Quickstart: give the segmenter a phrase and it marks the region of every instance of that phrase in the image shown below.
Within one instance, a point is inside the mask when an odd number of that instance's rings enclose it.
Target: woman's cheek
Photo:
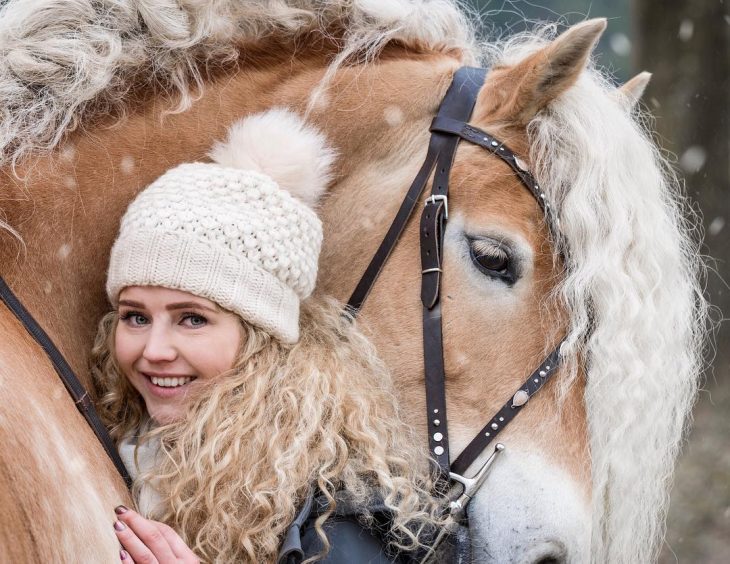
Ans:
[[[213,341],[207,346],[199,351],[197,358],[199,359],[198,366],[199,371],[204,377],[209,379],[214,378],[232,368],[235,362],[236,356],[240,346],[240,339],[236,338],[238,336],[226,333]]]
[[[118,327],[115,336],[115,354],[117,362],[123,372],[127,372],[129,368],[135,361],[135,352],[136,347],[133,339],[123,327]]]

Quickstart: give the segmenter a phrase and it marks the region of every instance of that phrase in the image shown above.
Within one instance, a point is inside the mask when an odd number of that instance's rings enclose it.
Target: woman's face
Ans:
[[[158,423],[165,424],[181,418],[185,412],[186,400],[191,391],[205,382],[214,379],[232,367],[241,344],[242,330],[239,317],[207,299],[182,291],[150,286],[126,287],[120,294],[118,310],[119,320],[115,334],[116,359],[122,372],[144,399],[148,413]]]

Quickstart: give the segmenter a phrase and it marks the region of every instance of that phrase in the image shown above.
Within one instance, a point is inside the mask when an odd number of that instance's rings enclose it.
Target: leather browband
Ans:
[[[132,485],[132,481],[120,457],[112,440],[97,413],[87,391],[80,382],[67,362],[48,335],[24,307],[0,275],[0,298],[23,325],[36,342],[41,346],[52,363],[77,408],[93,431],[122,478],[129,489]]]
[[[525,164],[506,145],[487,133],[466,123],[439,115],[433,119],[430,129],[431,132],[449,133],[479,146],[493,153],[509,165],[532,194],[543,211],[547,212],[549,206],[545,200],[546,196],[539,187],[538,183],[527,169]]]

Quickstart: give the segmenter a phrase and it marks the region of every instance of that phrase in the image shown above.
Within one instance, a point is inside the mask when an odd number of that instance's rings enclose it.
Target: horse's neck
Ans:
[[[38,160],[17,172],[22,180],[8,174],[0,179],[0,190],[3,195],[2,209],[7,222],[22,236],[22,244],[5,232],[0,233],[0,272],[25,306],[57,344],[77,372],[83,372],[83,361],[79,354],[81,348],[76,345],[81,337],[88,340],[89,330],[81,336],[79,330],[85,324],[94,324],[93,318],[88,315],[89,304],[98,306],[100,299],[99,292],[89,292],[88,275],[93,268],[102,268],[98,262],[89,261],[88,241],[95,236],[92,221],[99,215],[94,203],[89,203],[76,185],[78,176],[72,164],[63,162],[56,166],[52,158]]]

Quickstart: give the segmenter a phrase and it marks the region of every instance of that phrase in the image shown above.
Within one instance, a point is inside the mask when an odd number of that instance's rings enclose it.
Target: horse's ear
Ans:
[[[645,71],[640,73],[628,81],[617,90],[619,100],[624,107],[629,111],[633,109],[639,101],[643,93],[651,78],[651,73]]]
[[[526,124],[545,106],[575,83],[579,75],[583,70],[594,47],[606,27],[606,19],[600,18],[586,21],[571,27],[552,42],[514,66],[493,70],[489,80],[490,95],[485,97],[483,107],[478,107],[475,116],[491,120],[496,118]]]

